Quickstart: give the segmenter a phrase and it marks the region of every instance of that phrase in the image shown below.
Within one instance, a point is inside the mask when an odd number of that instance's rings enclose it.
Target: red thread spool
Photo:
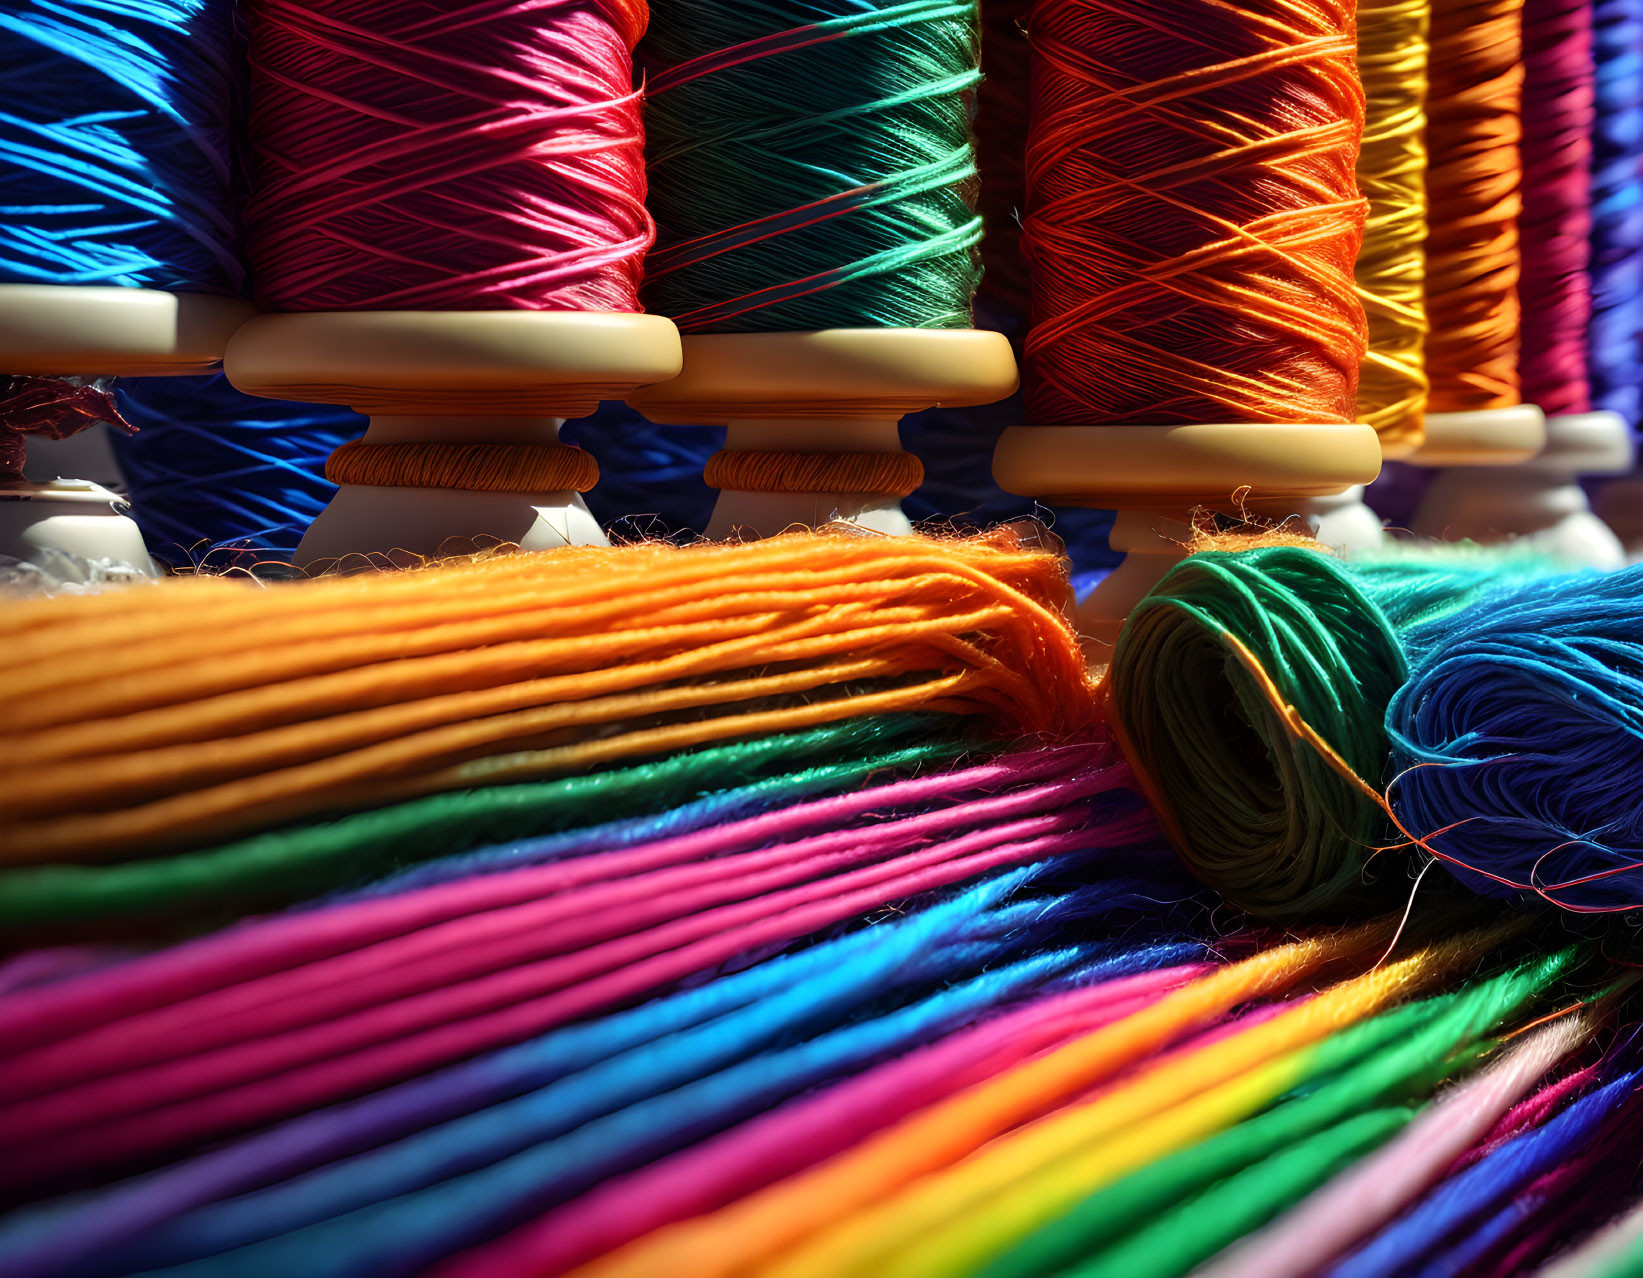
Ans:
[[[1595,119],[1590,0],[1526,0],[1524,11],[1523,200],[1520,228],[1523,251],[1519,290],[1522,303],[1522,341],[1519,365],[1523,398],[1549,415],[1588,412],[1591,406],[1587,370],[1587,333],[1592,315],[1589,268],[1591,135]]]
[[[1033,322],[1025,343],[1027,423],[1004,434],[994,472],[1009,491],[1122,510],[1113,544],[1132,553],[1096,598],[1085,621],[1106,634],[1181,550],[1158,536],[1200,506],[1242,508],[1247,494],[1287,509],[1374,478],[1380,455],[1373,429],[1354,422],[1356,381],[1367,332],[1352,273],[1367,209],[1354,180],[1364,109],[1351,0],[1242,0],[1036,0],[1027,25],[1032,47],[1032,126],[1028,139],[1025,247],[1032,269]]]
[[[257,299],[284,314],[260,316],[237,334],[226,363],[232,381],[255,394],[347,404],[372,417],[363,445],[337,464],[344,487],[304,540],[298,560],[310,564],[360,552],[410,551],[416,557],[495,538],[534,548],[604,539],[579,494],[597,470],[557,442],[560,423],[679,371],[678,334],[669,320],[639,314],[638,284],[654,230],[645,207],[642,117],[632,79],[632,52],[649,14],[642,0],[248,0],[252,139],[247,234]]]

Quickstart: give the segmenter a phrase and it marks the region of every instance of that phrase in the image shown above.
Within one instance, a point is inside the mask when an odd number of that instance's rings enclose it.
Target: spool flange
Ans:
[[[463,443],[554,445],[563,420],[591,412],[601,400],[622,398],[636,387],[674,377],[682,365],[677,329],[662,316],[614,312],[440,312],[352,311],[260,315],[237,332],[225,358],[229,379],[243,392],[267,397],[347,405],[372,419],[363,440],[366,444]],[[464,491],[451,488],[345,485],[315,522],[298,549],[296,564],[309,568],[353,554],[431,555],[490,537],[529,549],[605,542],[602,532],[577,491]]]
[[[900,454],[899,418],[930,407],[990,404],[1011,395],[1019,381],[1008,339],[995,332],[966,329],[862,329],[689,335],[683,338],[684,370],[678,378],[629,396],[629,403],[655,421],[727,426],[726,452]],[[707,532],[712,537],[771,536],[795,525],[813,527],[838,517],[890,535],[912,530],[896,495],[881,492],[815,491],[753,492],[723,489]]]
[[[1305,512],[1311,500],[1329,498],[1375,479],[1381,462],[1375,430],[1362,423],[1207,423],[1174,425],[1018,426],[1005,430],[994,456],[994,477],[1004,490],[1057,503],[1119,510],[1110,544],[1127,552],[1123,564],[1085,599],[1079,610],[1080,628],[1098,644],[1112,644],[1130,609],[1186,551],[1182,539],[1197,510],[1278,517]]]
[[[256,311],[242,298],[205,294],[175,294],[153,289],[92,286],[0,284],[0,370],[12,375],[99,377],[180,376],[209,373],[219,364],[231,333]],[[8,484],[0,553],[24,560],[47,548],[92,561],[125,564],[148,575],[156,573],[135,524],[115,507],[116,496],[97,485],[71,481]]]

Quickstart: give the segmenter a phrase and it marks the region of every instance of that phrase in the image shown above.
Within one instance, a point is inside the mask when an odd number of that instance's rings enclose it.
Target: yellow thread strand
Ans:
[[[1356,416],[1376,430],[1385,456],[1398,457],[1411,453],[1421,444],[1428,386],[1423,360],[1428,329],[1424,298],[1427,219],[1425,125],[1430,0],[1371,0],[1358,8],[1358,63],[1367,98],[1365,129],[1357,167],[1358,185],[1370,204],[1364,242],[1356,264],[1356,286],[1368,317],[1369,345],[1360,368]]]

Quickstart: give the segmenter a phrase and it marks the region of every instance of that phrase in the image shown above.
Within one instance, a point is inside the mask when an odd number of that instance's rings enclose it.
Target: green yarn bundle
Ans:
[[[1365,873],[1374,852],[1397,842],[1378,796],[1391,780],[1391,751],[1385,727],[1386,708],[1441,627],[1433,625],[1498,587],[1549,571],[1545,561],[1514,552],[1462,548],[1389,555],[1349,564],[1303,545],[1273,545],[1248,550],[1198,553],[1175,567],[1131,615],[1118,641],[1107,686],[1114,726],[1140,782],[1177,850],[1200,879],[1249,912],[1280,921],[1385,904],[1401,876]]]
[[[970,100],[980,80],[977,0],[657,0],[639,55],[645,67],[649,206],[658,224],[658,241],[647,262],[646,306],[675,320],[682,332],[800,331],[844,327],[969,328],[971,298],[979,281],[982,222],[976,211],[977,171],[969,124]]]

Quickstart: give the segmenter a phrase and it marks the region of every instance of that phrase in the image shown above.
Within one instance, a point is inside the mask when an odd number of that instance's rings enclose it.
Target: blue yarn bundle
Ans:
[[[221,568],[290,558],[304,532],[336,490],[323,476],[325,461],[336,447],[363,434],[366,420],[345,407],[266,399],[239,393],[223,375],[210,377],[133,379],[122,383],[116,395],[120,411],[139,432],[134,436],[114,435],[114,448],[131,495],[134,516],[155,559],[169,566]]]
[[[1634,429],[1643,423],[1643,0],[1593,0],[1593,48],[1597,111],[1593,138],[1591,262],[1593,311],[1589,335],[1589,369],[1595,408],[1617,411]]]
[[[232,195],[230,139],[235,86],[231,0],[14,0],[0,9],[0,282],[145,287],[190,292],[233,293],[242,285]]]
[[[71,1199],[15,1219],[0,1238],[8,1272],[97,1274],[195,1261],[201,1273],[409,1273],[626,1170],[643,1165],[813,1088],[951,1032],[1008,1003],[1203,957],[1197,941],[1095,945],[1079,937],[1090,918],[1151,912],[1167,884],[1116,881],[1056,889],[1050,862],[1000,873],[909,915],[848,931],[839,937],[595,1022],[573,1026],[331,1110],[305,1117],[92,1198]]]
[[[1533,890],[1571,911],[1614,911],[1643,905],[1643,802],[1637,783],[1643,764],[1643,567],[1602,575],[1560,576],[1518,583],[1460,611],[1419,622],[1403,632],[1412,672],[1387,709],[1386,723],[1398,773],[1390,797],[1403,829],[1420,838],[1468,884],[1492,896]]]

